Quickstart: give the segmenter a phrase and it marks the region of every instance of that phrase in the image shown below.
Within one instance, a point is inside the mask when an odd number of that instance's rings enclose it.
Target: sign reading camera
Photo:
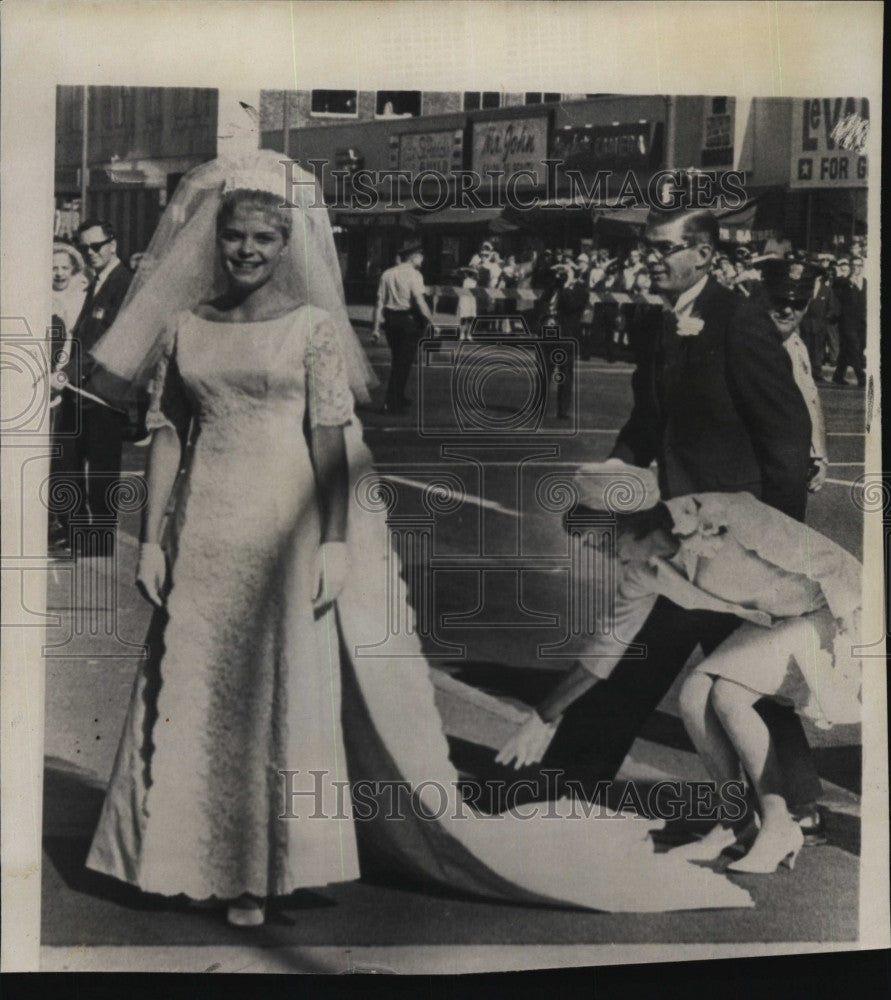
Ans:
[[[837,97],[793,100],[790,186],[794,188],[866,187],[868,182],[866,143],[869,130],[869,102],[866,98]]]

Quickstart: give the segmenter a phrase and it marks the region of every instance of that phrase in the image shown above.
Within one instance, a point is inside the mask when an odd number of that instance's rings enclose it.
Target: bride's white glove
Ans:
[[[167,574],[167,565],[166,556],[161,546],[155,543],[142,543],[139,548],[139,552],[135,582],[145,597],[152,603],[160,606],[164,604],[164,598],[162,594],[166,584]]]
[[[539,762],[550,744],[559,723],[559,718],[552,722],[546,722],[533,710],[501,749],[496,757],[496,763],[508,765],[515,760],[514,768],[535,764]]]
[[[349,569],[349,558],[347,544],[343,542],[325,542],[320,546],[316,556],[313,575],[316,582],[315,594],[312,604],[313,609],[317,611],[325,608],[337,600],[346,582]]]

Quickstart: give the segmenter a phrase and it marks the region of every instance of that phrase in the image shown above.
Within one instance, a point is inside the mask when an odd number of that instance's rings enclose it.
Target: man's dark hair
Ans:
[[[668,507],[661,501],[651,508],[630,513],[621,513],[616,515],[617,534],[629,533],[636,539],[641,539],[658,530],[664,530],[670,532],[674,524]]]
[[[706,244],[714,248],[719,242],[719,227],[717,218],[711,211],[704,209],[691,210],[687,209],[664,210],[653,207],[650,211],[647,220],[647,225],[665,225],[673,222],[680,217],[684,220],[683,233],[684,238],[689,241],[691,245]]]
[[[78,226],[76,233],[78,237],[84,232],[92,228],[97,227],[101,228],[106,239],[115,239],[116,235],[115,231],[111,223],[105,220],[97,219],[87,219]]]

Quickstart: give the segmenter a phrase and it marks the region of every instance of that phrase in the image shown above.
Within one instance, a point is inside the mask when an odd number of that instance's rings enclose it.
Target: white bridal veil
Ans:
[[[150,375],[162,349],[166,327],[175,314],[222,293],[225,287],[216,244],[216,218],[223,195],[231,190],[261,190],[281,196],[283,206],[293,214],[290,252],[282,258],[272,280],[298,301],[328,312],[339,337],[350,384],[356,400],[366,402],[376,379],[347,314],[339,265],[327,210],[316,178],[273,150],[253,150],[244,155],[220,157],[194,168],[182,178],[153,236],[114,324],[90,352],[102,369],[93,377],[97,391],[118,396],[124,387],[142,384]]]

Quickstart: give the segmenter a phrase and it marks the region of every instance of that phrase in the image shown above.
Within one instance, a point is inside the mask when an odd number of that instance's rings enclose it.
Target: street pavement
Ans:
[[[365,881],[299,893],[279,906],[267,927],[247,933],[227,927],[218,914],[197,912],[138,893],[82,868],[111,765],[150,611],[131,585],[137,552],[138,512],[124,513],[114,560],[53,560],[45,573],[48,593],[42,960],[46,970],[143,968],[235,971],[348,971],[359,966],[404,972],[453,970],[459,945],[462,967],[493,968],[599,963],[663,955],[666,945],[699,945],[728,954],[748,942],[833,943],[857,939],[860,770],[860,726],[808,730],[822,778],[829,845],[805,849],[794,871],[768,877],[734,876],[756,899],[754,910],[661,914],[597,914],[504,905]],[[438,701],[458,771],[477,776],[492,766],[493,753],[511,729],[511,707],[499,718],[455,695],[448,678],[457,678],[516,707],[534,702],[572,662],[567,634],[568,570],[559,481],[578,462],[605,458],[630,406],[630,365],[594,359],[577,365],[576,414],[570,422],[558,421],[552,407],[535,431],[518,417],[529,394],[530,368],[509,348],[451,343],[427,354],[410,387],[415,406],[403,417],[379,413],[383,387],[359,414],[380,472],[394,485],[398,514],[431,525],[431,557],[424,573],[432,615],[423,640],[439,679]],[[829,388],[821,392],[829,432],[830,470],[826,486],[810,500],[808,522],[862,558],[861,524],[849,487],[863,470],[863,393]],[[644,729],[619,775],[646,784],[665,778],[699,779],[705,777],[678,719],[674,689]],[[127,445],[124,473],[141,477],[146,451]],[[389,367],[386,347],[367,345],[375,370],[384,381]]]

